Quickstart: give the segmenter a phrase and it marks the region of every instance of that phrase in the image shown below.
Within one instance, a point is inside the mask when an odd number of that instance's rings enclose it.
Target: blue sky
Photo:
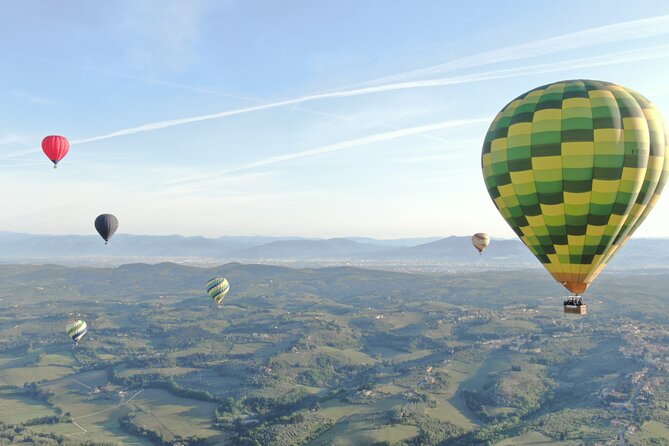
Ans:
[[[360,1],[142,1],[82,2],[23,1],[6,4],[0,17],[0,150],[1,230],[40,233],[92,233],[94,216],[107,211],[119,216],[121,232],[145,234],[336,236],[361,235],[383,238],[463,234],[484,231],[503,238],[513,235],[490,201],[480,173],[480,147],[490,120],[509,100],[533,87],[562,79],[590,78],[616,82],[641,92],[669,115],[669,3],[663,0],[628,2],[594,1],[528,2]],[[55,172],[38,146],[46,134],[63,134],[73,142],[71,152]],[[663,198],[636,235],[669,237],[669,199]]]

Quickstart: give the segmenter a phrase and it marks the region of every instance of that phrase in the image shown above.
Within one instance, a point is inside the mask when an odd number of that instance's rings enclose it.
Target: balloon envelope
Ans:
[[[206,289],[209,294],[216,303],[220,306],[225,296],[229,291],[229,284],[227,279],[218,277],[217,278],[213,278],[206,283]]]
[[[101,214],[96,218],[94,223],[97,231],[100,235],[105,241],[107,243],[110,238],[111,238],[118,228],[118,220],[114,215],[110,214]]]
[[[494,119],[487,133],[482,152],[482,169],[488,191],[495,205],[509,225],[558,282],[575,294],[583,293],[594,280],[615,253],[641,224],[658,200],[669,174],[667,127],[658,109],[641,95],[624,87],[606,82],[587,80],[571,80],[554,83],[533,89],[510,102]]]
[[[483,233],[477,233],[472,236],[472,243],[475,248],[481,253],[489,246],[490,242],[490,238],[487,234]]]
[[[67,321],[66,326],[66,330],[67,334],[71,337],[75,344],[86,334],[87,330],[87,325],[85,321],[72,319],[72,320]]]
[[[54,168],[56,167],[59,161],[63,159],[68,152],[70,144],[67,138],[63,136],[55,135],[51,135],[45,137],[42,142],[42,148],[47,157],[54,163]]]

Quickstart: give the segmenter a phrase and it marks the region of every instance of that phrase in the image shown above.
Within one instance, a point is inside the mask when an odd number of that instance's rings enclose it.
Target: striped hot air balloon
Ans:
[[[557,281],[576,295],[583,293],[644,220],[657,202],[669,175],[669,131],[658,109],[648,100],[634,91],[608,82],[588,80],[568,80],[541,86],[518,97],[505,106],[494,119],[485,138],[482,153],[482,169],[488,191],[496,207],[517,235]]]
[[[71,337],[75,345],[76,345],[81,338],[86,334],[87,330],[87,326],[86,321],[73,319],[66,322],[66,330],[67,334]]]
[[[472,236],[472,245],[478,250],[480,254],[489,246],[490,242],[490,238],[488,234],[482,233],[477,233]]]
[[[58,135],[49,135],[44,138],[42,142],[42,148],[45,154],[53,163],[56,169],[58,162],[66,156],[69,150],[70,145],[68,140],[66,137]]]
[[[209,294],[217,305],[222,306],[222,302],[224,298],[229,291],[229,284],[227,279],[218,277],[217,278],[213,278],[206,283],[206,289]]]

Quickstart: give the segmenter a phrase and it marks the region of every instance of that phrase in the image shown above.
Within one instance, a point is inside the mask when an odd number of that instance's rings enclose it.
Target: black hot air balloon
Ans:
[[[108,241],[111,238],[118,228],[118,220],[114,215],[110,214],[100,214],[95,220],[95,228],[100,235],[105,241],[106,245]]]

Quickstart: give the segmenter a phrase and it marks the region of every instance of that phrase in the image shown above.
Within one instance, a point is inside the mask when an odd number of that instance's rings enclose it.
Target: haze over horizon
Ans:
[[[312,239],[316,240],[339,239],[351,239],[366,238],[376,240],[385,240],[389,241],[398,240],[407,240],[414,239],[418,240],[427,239],[443,239],[453,237],[463,237],[468,238],[472,235],[463,233],[457,234],[449,234],[418,236],[396,237],[375,237],[364,234],[352,234],[332,237],[304,236],[297,234],[280,235],[272,234],[252,234],[248,235],[232,234],[226,234],[218,236],[208,236],[196,234],[191,235],[175,233],[156,234],[136,233],[129,233],[120,231],[114,236],[126,236],[149,237],[155,236],[159,237],[164,236],[184,237],[222,238],[266,238],[289,239]],[[11,234],[35,236],[92,236],[98,238],[100,235],[91,232],[85,233],[30,233],[18,231],[0,231],[0,234]],[[518,238],[512,235],[505,235],[501,236],[492,236],[491,240],[518,240]],[[667,239],[669,236],[637,236],[633,239]]]
[[[530,7],[520,4],[453,5],[426,1],[420,9],[411,2],[339,2],[335,4],[236,2],[169,2],[158,10],[149,2],[117,2],[101,14],[94,3],[59,5],[37,0],[18,3],[0,17],[0,52],[9,68],[0,72],[4,107],[0,115],[0,188],[4,191],[0,230],[44,234],[90,234],[96,214],[111,211],[120,219],[120,233],[220,236],[269,234],[277,236],[405,238],[486,231],[494,237],[514,238],[487,195],[480,170],[481,143],[491,119],[509,100],[534,87],[561,79],[588,78],[607,80],[637,90],[669,114],[669,92],[663,75],[669,67],[669,3],[650,0],[608,8],[606,2],[568,2]],[[38,147],[43,135],[64,134],[73,142],[71,152],[55,172]],[[669,202],[662,198],[635,237],[669,237]]]

